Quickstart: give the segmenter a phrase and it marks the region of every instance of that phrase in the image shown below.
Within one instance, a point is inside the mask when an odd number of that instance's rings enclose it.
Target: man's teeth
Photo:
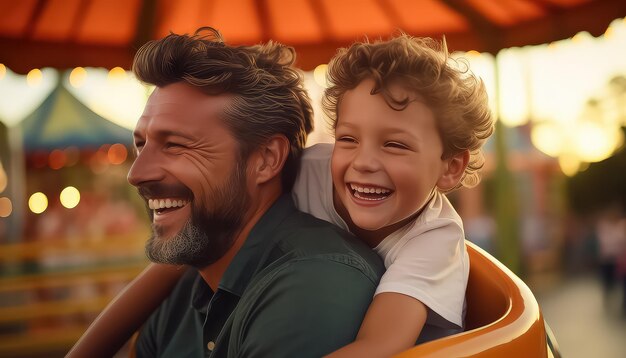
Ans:
[[[189,202],[185,200],[168,199],[170,198],[166,199],[148,199],[148,205],[149,209],[154,210],[169,208],[174,208],[181,207],[187,204]]]
[[[353,190],[360,193],[383,194],[387,194],[391,192],[391,190],[382,188],[364,187],[358,186],[354,184],[350,184],[352,190]]]

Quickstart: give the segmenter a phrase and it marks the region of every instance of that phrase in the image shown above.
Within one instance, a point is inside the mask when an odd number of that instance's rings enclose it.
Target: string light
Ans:
[[[30,87],[34,87],[38,86],[42,83],[43,79],[43,75],[41,70],[39,69],[34,69],[30,71],[29,72],[26,79],[27,83]]]
[[[71,72],[69,77],[69,81],[72,86],[76,88],[80,88],[85,82],[87,75],[87,71],[82,67],[75,67]]]
[[[38,214],[42,213],[47,209],[48,205],[48,199],[46,195],[41,192],[36,192],[29,197],[28,204],[29,208],[33,213]]]
[[[76,188],[72,186],[67,186],[69,187],[64,188],[60,194],[60,201],[63,206],[68,209],[72,209],[78,205],[80,201],[80,192]]]
[[[107,79],[112,82],[116,82],[121,81],[125,79],[127,75],[125,70],[123,68],[119,67],[115,67],[110,70],[108,74]]]
[[[0,193],[2,193],[6,188],[8,184],[8,178],[6,173],[1,162],[0,163]]]
[[[329,85],[327,85],[326,75],[328,67],[328,65],[326,64],[322,64],[317,66],[314,70],[314,79],[317,84],[322,87],[325,88]]]
[[[11,215],[12,211],[12,203],[10,199],[5,197],[0,197],[0,217],[5,218]]]
[[[126,147],[123,145],[119,143],[115,144],[113,144],[108,150],[107,154],[108,160],[110,163],[115,165],[122,164],[127,158],[128,153]]]

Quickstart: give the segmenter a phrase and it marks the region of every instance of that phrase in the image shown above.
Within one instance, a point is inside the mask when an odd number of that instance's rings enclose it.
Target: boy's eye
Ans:
[[[395,148],[400,149],[408,149],[410,148],[406,145],[402,143],[398,142],[387,142],[386,144],[385,142],[385,147]]]
[[[346,136],[342,136],[336,139],[336,141],[340,142],[351,143],[355,143],[357,142],[355,138],[354,137]]]

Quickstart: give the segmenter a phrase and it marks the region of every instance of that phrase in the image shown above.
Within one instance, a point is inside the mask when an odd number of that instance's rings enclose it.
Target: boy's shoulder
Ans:
[[[320,160],[329,159],[332,153],[334,147],[334,143],[318,143],[306,148],[305,148],[302,156],[302,160]]]

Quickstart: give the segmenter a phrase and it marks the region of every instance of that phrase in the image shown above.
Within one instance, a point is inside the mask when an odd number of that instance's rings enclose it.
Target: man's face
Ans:
[[[152,221],[153,233],[146,246],[147,255],[152,261],[173,264],[187,264],[200,268],[218,260],[230,247],[244,219],[249,199],[246,189],[246,166],[239,157],[238,143],[221,119],[224,108],[232,99],[229,95],[208,96],[188,85],[181,83],[175,83],[155,90],[150,97],[134,132],[137,156],[128,176],[129,182],[137,188],[149,207]]]

